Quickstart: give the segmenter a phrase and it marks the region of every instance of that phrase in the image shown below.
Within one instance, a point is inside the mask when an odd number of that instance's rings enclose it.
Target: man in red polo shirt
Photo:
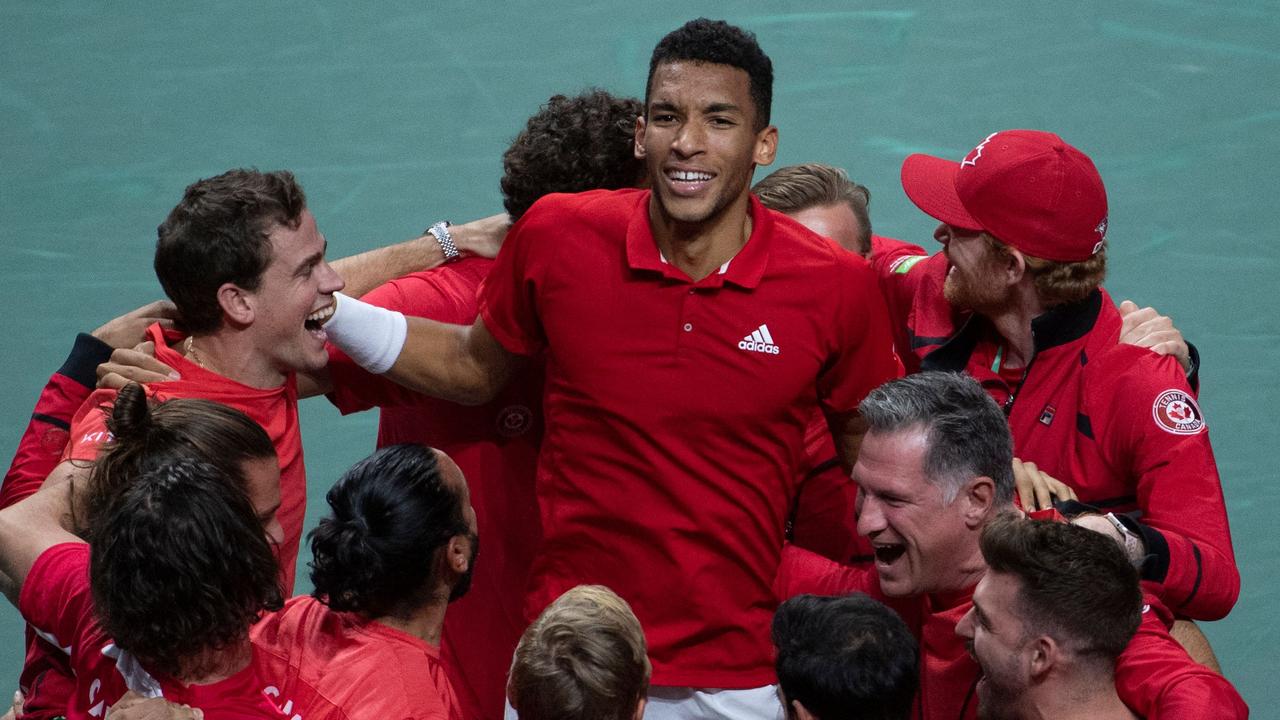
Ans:
[[[958,162],[920,155],[909,156],[902,167],[902,184],[911,200],[942,223],[934,234],[946,251],[930,258],[904,257],[881,269],[899,323],[909,328],[917,361],[921,368],[964,371],[975,377],[1004,408],[1016,443],[1015,455],[1070,486],[1082,502],[1118,512],[1140,511],[1140,516],[1119,515],[1111,532],[1126,542],[1135,559],[1141,559],[1144,585],[1177,614],[1199,620],[1224,617],[1236,601],[1240,585],[1219,478],[1205,424],[1186,377],[1174,358],[1117,342],[1123,319],[1101,284],[1106,267],[1107,198],[1101,177],[1088,157],[1052,133],[1014,129],[991,134]]]
[[[724,23],[697,20],[663,38],[652,57],[645,116],[637,123],[636,152],[646,163],[653,191],[629,190],[543,198],[514,226],[482,291],[479,320],[469,328],[406,318],[344,298],[326,328],[332,340],[364,365],[422,392],[468,403],[487,401],[527,356],[542,355],[547,365],[545,404],[546,437],[540,457],[538,484],[543,536],[525,609],[529,618],[566,589],[586,581],[610,586],[632,604],[648,632],[655,684],[646,715],[677,718],[709,706],[743,717],[772,717],[777,711],[767,629],[775,603],[770,585],[778,563],[785,517],[804,456],[804,429],[816,408],[825,410],[846,457],[853,458],[861,435],[855,405],[868,391],[899,372],[874,278],[862,260],[761,206],[748,192],[753,168],[773,160],[778,133],[768,122],[772,67],[752,37]]]

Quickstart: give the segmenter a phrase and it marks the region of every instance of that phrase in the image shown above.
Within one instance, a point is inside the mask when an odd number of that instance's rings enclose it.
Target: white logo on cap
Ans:
[[[1108,218],[1104,216],[1098,225],[1094,228],[1094,232],[1098,234],[1103,239],[1105,239],[1108,228]]]
[[[961,162],[961,166],[975,166],[977,159],[981,157],[983,149],[998,132],[991,134],[974,148]]]

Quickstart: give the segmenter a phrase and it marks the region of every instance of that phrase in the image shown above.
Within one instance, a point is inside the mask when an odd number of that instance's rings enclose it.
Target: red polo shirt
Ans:
[[[527,355],[546,350],[546,439],[540,455],[537,486],[544,540],[534,568],[526,611],[531,617],[566,589],[583,582],[607,584],[631,603],[647,632],[655,684],[721,688],[757,687],[773,681],[769,626],[776,601],[770,587],[778,565],[786,514],[805,460],[804,432],[817,407],[836,413],[853,410],[869,390],[900,373],[876,281],[865,262],[751,199],[753,231],[745,247],[718,272],[696,282],[661,258],[650,228],[648,191],[624,190],[548,196],[535,205],[512,229],[481,293],[481,315],[488,329],[509,352]]]
[[[284,540],[276,549],[285,591],[292,592],[306,505],[306,480],[298,418],[296,378],[291,372],[282,386],[268,389],[250,387],[208,370],[190,361],[170,345],[185,337],[174,331],[165,332],[156,324],[148,330],[149,339],[154,342],[156,359],[178,371],[182,379],[145,386],[148,396],[158,401],[182,398],[198,398],[219,402],[240,411],[264,428],[274,445],[281,472],[281,504],[277,516],[284,533]],[[72,420],[69,441],[63,459],[90,461],[95,460],[101,446],[110,439],[102,407],[109,413],[116,397],[114,390],[97,390],[85,401]]]

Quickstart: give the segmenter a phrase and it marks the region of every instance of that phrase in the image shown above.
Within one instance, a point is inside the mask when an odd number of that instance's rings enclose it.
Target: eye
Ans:
[[[718,116],[711,118],[711,123],[713,126],[720,127],[732,127],[736,125],[736,122],[729,118]]]

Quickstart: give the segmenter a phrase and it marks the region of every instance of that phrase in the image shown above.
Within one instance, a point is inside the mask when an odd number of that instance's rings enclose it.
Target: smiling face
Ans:
[[[1030,681],[1026,653],[1031,638],[1017,613],[1019,580],[1011,574],[989,571],[978,584],[973,597],[973,606],[956,627],[956,634],[965,639],[970,654],[980,666],[982,674],[977,686],[979,717],[988,720],[1018,717],[1017,703]]]
[[[726,65],[692,61],[675,61],[659,65],[652,76],[646,115],[636,122],[636,156],[644,160],[653,190],[651,212],[657,220],[694,225],[712,222],[733,207],[745,213],[754,166],[771,164],[776,150],[777,130],[771,126],[756,131],[756,111],[750,95],[749,76],[744,70]]]
[[[998,253],[990,245],[990,236],[985,233],[942,224],[935,230],[935,238],[944,245],[944,251],[951,264],[944,286],[944,296],[953,306],[987,314],[994,314],[1012,302],[1010,290],[1003,281]]]
[[[859,488],[857,503],[857,532],[871,541],[875,551],[875,563],[882,590],[889,596],[898,597],[959,590],[971,584],[972,560],[978,554],[976,533],[965,520],[969,502],[965,489],[949,503],[944,503],[943,488],[927,479],[923,465],[928,444],[926,430],[919,427],[902,430],[868,433],[863,440],[852,475]]]
[[[271,245],[271,259],[263,273],[257,290],[244,293],[253,311],[253,320],[250,328],[256,349],[267,357],[273,369],[282,374],[323,368],[329,360],[325,348],[326,335],[320,324],[332,314],[334,307],[333,293],[342,289],[343,281],[324,259],[327,242],[318,230],[314,216],[309,210],[304,210],[296,229],[278,224],[269,234]]]

